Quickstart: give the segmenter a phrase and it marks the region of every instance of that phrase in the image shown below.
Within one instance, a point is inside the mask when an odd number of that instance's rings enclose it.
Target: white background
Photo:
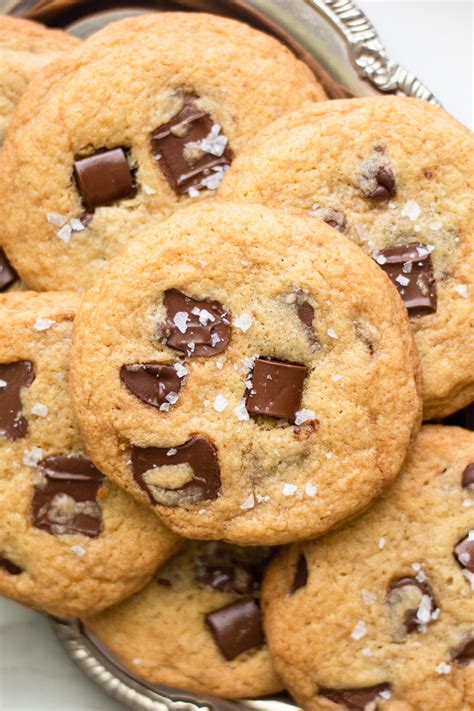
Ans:
[[[373,21],[392,58],[403,64],[424,81],[451,113],[466,124],[473,126],[473,3],[468,0],[359,0],[359,4]],[[80,671],[67,659],[51,633],[47,620],[38,614],[21,608],[10,601],[0,600],[0,708],[5,711],[119,711],[123,706],[107,698],[102,691],[86,680]]]

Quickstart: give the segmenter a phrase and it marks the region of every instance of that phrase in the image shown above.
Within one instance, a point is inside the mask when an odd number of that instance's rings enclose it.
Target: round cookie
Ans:
[[[418,428],[420,413],[417,361],[406,312],[394,289],[371,259],[332,228],[303,215],[256,206],[209,201],[177,213],[167,221],[150,227],[130,243],[83,299],[74,337],[73,390],[77,412],[90,456],[105,473],[140,500],[151,505],[170,527],[190,538],[221,539],[240,544],[277,544],[316,536],[362,509],[398,474],[411,436]]]
[[[474,195],[474,141],[472,133],[442,110],[419,100],[396,96],[327,102],[305,108],[280,120],[259,134],[236,159],[221,188],[221,196],[236,201],[250,201],[272,206],[296,206],[342,231],[375,259],[397,287],[408,310],[421,360],[424,382],[424,417],[428,419],[445,416],[474,400],[474,251],[473,247]]]
[[[96,34],[33,83],[25,97],[5,144],[0,169],[0,240],[11,261],[30,287],[38,290],[88,288],[106,263],[153,214],[162,220],[184,203],[212,195],[243,143],[276,118],[324,95],[309,69],[276,40],[240,22],[214,15],[168,12],[129,18],[112,24]],[[9,210],[11,204],[21,204],[22,210]]]
[[[87,630],[93,633],[134,674],[151,683],[227,698],[258,697],[281,691],[282,685],[275,672],[264,638],[258,601],[261,577],[272,549],[241,548],[220,543],[188,542],[180,552],[157,572],[153,580],[140,592],[124,602],[97,615],[83,620]]]
[[[79,45],[80,40],[60,30],[53,30],[31,21],[0,15],[0,145],[3,141],[3,136],[13,114],[16,106],[33,76],[46,65],[59,57],[62,53]]]
[[[364,516],[319,540],[289,547],[269,567],[262,589],[265,628],[276,667],[297,701],[307,711],[365,710],[398,711],[470,711],[474,706],[474,433],[459,428],[427,425],[421,430],[400,477]]]
[[[154,515],[104,478],[87,457],[72,412],[68,383],[68,366],[73,320],[80,299],[73,293],[39,295],[27,292],[3,295],[0,300],[0,593],[27,606],[38,608],[60,616],[91,614],[117,602],[141,588],[157,569],[178,547],[178,539],[160,523]]]

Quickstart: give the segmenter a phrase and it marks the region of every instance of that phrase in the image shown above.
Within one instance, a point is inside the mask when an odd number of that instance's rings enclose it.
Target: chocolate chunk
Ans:
[[[79,455],[60,455],[47,458],[39,464],[40,480],[35,487],[32,505],[33,526],[54,535],[71,534],[81,534],[91,538],[98,538],[102,523],[101,510],[96,501],[99,489],[105,479],[89,459]]]
[[[3,249],[0,247],[0,291],[3,292],[9,287],[19,278],[18,275],[10,263]]]
[[[307,328],[311,329],[314,318],[315,311],[312,305],[308,302],[304,302],[297,305],[297,315],[300,320]]]
[[[21,568],[11,561],[5,557],[0,555],[0,567],[10,574],[14,576],[19,575],[23,572],[22,568]]]
[[[157,583],[165,587],[172,587],[172,583],[169,579],[160,577],[156,579]]]
[[[81,213],[78,218],[84,227],[87,228],[90,224],[91,223],[94,216],[94,213],[86,210]]]
[[[333,689],[320,686],[318,690],[319,695],[324,697],[334,702],[344,706],[352,711],[364,711],[368,704],[375,701],[379,697],[381,693],[390,691],[390,685],[386,683],[382,683],[373,686],[361,688],[339,689]]]
[[[463,666],[474,662],[474,638],[465,644],[461,650],[457,654],[454,659],[458,664]]]
[[[24,388],[30,387],[35,378],[35,373],[33,365],[30,361],[16,361],[16,362],[5,364],[0,364],[0,435],[4,435],[8,438],[14,440],[25,436],[28,429],[28,423],[26,419],[22,414],[21,390]]]
[[[369,198],[376,200],[388,200],[396,194],[396,189],[395,178],[392,169],[387,166],[380,166],[375,174],[376,186],[368,195]]]
[[[115,148],[115,149],[99,151],[92,155],[84,158],[79,158],[74,161],[74,174],[80,194],[87,209],[92,211],[96,208],[133,195],[135,190],[133,176],[128,163],[126,154],[123,148]]]
[[[197,562],[196,577],[197,581],[216,590],[237,592],[242,594],[251,592],[252,588],[252,577],[250,571],[246,569],[243,565],[214,565],[201,562]]]
[[[437,307],[436,285],[434,280],[432,262],[428,248],[424,245],[416,243],[405,245],[395,245],[379,252],[375,259],[397,288],[410,317],[416,317],[434,313]]]
[[[179,113],[168,122],[154,131],[151,136],[151,147],[153,155],[170,186],[179,195],[184,194],[191,188],[212,187],[212,176],[222,172],[223,168],[231,164],[232,154],[225,140],[210,115],[199,109],[192,103],[186,103]],[[208,178],[211,185],[206,185]]]
[[[258,593],[266,566],[274,550],[268,547],[250,547],[241,549],[222,543],[213,543],[206,547],[204,555],[200,555],[196,560],[196,578],[199,583],[220,591],[231,591],[241,594]]]
[[[300,407],[304,382],[307,374],[307,366],[262,358],[258,358],[255,362],[251,376],[252,388],[247,392],[246,407],[250,414],[261,415],[289,420],[293,420],[297,411]]]
[[[185,353],[190,357],[202,356],[207,357],[213,356],[223,352],[229,344],[231,334],[230,313],[219,301],[198,301],[175,289],[165,291],[163,303],[167,313],[167,318],[160,328],[160,334],[163,342],[171,348]]]
[[[207,614],[205,618],[217,645],[226,659],[230,661],[243,652],[263,644],[264,639],[259,606],[253,598],[247,598]]]
[[[144,402],[158,408],[162,405],[169,405],[175,403],[175,398],[181,387],[182,381],[178,376],[174,367],[169,365],[162,365],[150,363],[136,364],[125,365],[121,367],[120,374],[121,379],[131,393]]]
[[[454,554],[461,566],[472,573],[474,573],[474,532],[471,532],[454,547]]]
[[[343,233],[346,226],[346,219],[345,214],[340,211],[331,208],[327,208],[322,207],[310,210],[310,215],[316,217],[330,226],[336,229]]]
[[[302,587],[306,586],[308,577],[307,561],[304,555],[300,555],[298,559],[291,589],[292,594]]]
[[[418,617],[418,609],[423,597],[426,596],[430,599],[429,617],[435,609],[436,605],[431,587],[427,581],[421,582],[414,577],[408,576],[392,581],[388,589],[388,601],[393,610],[391,615],[393,624],[395,641],[401,641],[404,637],[406,633],[411,633],[418,630],[420,625],[430,622],[429,618],[425,620]],[[401,622],[404,629],[398,630]]]
[[[474,462],[467,465],[462,474],[462,488],[474,488]]]
[[[220,490],[220,473],[216,448],[210,441],[200,436],[194,436],[181,446],[161,448],[155,447],[141,448],[136,446],[132,447],[132,465],[134,477],[140,487],[148,493],[152,502],[162,503],[166,505],[177,505],[188,502],[195,503],[216,499]],[[172,479],[160,479],[160,469],[166,466],[165,473],[169,476],[170,469],[177,465],[186,465],[190,475],[184,483]]]

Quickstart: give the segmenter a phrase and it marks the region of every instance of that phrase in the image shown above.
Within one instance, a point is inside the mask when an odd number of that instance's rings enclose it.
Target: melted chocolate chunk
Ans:
[[[5,557],[0,555],[0,567],[10,574],[14,576],[19,575],[23,572],[22,568],[21,568],[11,561]]]
[[[225,140],[215,140],[219,133],[219,127],[214,122],[210,115],[199,109],[192,103],[187,103],[171,121],[163,125],[154,131],[151,136],[151,147],[153,156],[170,186],[179,195],[184,194],[191,188],[197,189],[207,187],[206,179],[231,164],[232,154]],[[201,142],[211,136],[211,141]]]
[[[206,622],[210,628],[217,645],[226,659],[230,661],[243,652],[263,644],[264,639],[259,606],[253,598],[247,598],[205,615]]]
[[[467,465],[462,474],[462,488],[474,488],[474,462]]]
[[[144,402],[158,408],[162,405],[168,406],[174,402],[175,398],[181,387],[182,381],[178,376],[174,367],[169,365],[162,365],[150,363],[138,364],[125,365],[121,367],[120,374],[121,379],[131,393]]]
[[[181,446],[161,448],[155,447],[142,448],[134,446],[132,450],[132,465],[134,478],[142,489],[148,493],[152,502],[158,502],[167,505],[178,505],[181,501],[194,503],[216,499],[220,490],[220,471],[215,446],[208,440],[200,436],[194,436]],[[187,464],[193,477],[180,486],[168,486],[159,479],[160,468],[165,467],[168,472],[170,466]],[[155,471],[159,478],[153,477]]]
[[[246,397],[246,408],[250,414],[267,416],[282,419],[293,420],[297,411],[300,407],[304,383],[307,373],[307,366],[262,358],[258,358],[255,362],[251,376],[252,386]]]
[[[352,711],[364,711],[368,704],[375,701],[379,697],[381,693],[390,691],[390,685],[386,683],[382,683],[373,686],[362,688],[338,689],[332,689],[320,686],[318,691],[319,695],[329,699],[335,703],[341,704]]]
[[[346,225],[346,219],[345,215],[341,211],[335,210],[331,208],[318,208],[313,210],[312,210],[310,214],[315,217],[316,217],[330,226],[336,229],[342,233],[345,229]]]
[[[375,174],[376,186],[368,195],[369,198],[376,200],[387,200],[396,195],[396,187],[395,178],[392,169],[387,166],[380,166]]]
[[[457,654],[454,659],[459,665],[464,666],[470,664],[474,662],[474,638],[465,644],[461,650]]]
[[[190,357],[196,357],[200,356],[209,357],[223,352],[229,344],[231,333],[230,318],[230,312],[217,301],[198,301],[175,289],[165,291],[163,304],[167,313],[167,319],[161,326],[161,338],[169,347],[185,353]]]
[[[217,590],[235,592],[241,594],[254,594],[259,592],[261,583],[266,565],[272,554],[272,549],[265,547],[254,547],[246,549],[243,555],[238,555],[234,547],[220,544],[214,552],[208,556],[200,557],[196,560],[196,578],[199,583]]]
[[[25,436],[28,429],[28,423],[26,419],[22,414],[21,392],[23,388],[30,387],[35,378],[35,374],[33,364],[29,361],[18,361],[12,363],[4,364],[0,364],[0,435],[4,435],[8,438],[14,440]]]
[[[89,459],[79,455],[60,455],[47,458],[38,465],[43,480],[36,484],[32,504],[32,518],[34,526],[53,535],[74,534],[81,534],[91,538],[98,537],[102,524],[101,510],[96,500],[99,489],[105,479]]]
[[[135,190],[133,177],[124,148],[115,148],[115,149],[99,151],[92,155],[84,158],[79,158],[74,161],[74,174],[79,192],[87,209],[92,211],[96,208],[133,195]]]
[[[434,313],[437,307],[437,301],[436,286],[433,274],[433,269],[429,250],[422,244],[413,243],[406,245],[397,245],[383,250],[376,256],[376,260],[398,290],[410,317],[416,317]]]
[[[455,546],[454,551],[455,557],[463,568],[466,569],[472,573],[474,573],[474,533],[470,534],[463,539]]]
[[[308,574],[307,563],[306,559],[304,555],[300,555],[299,559],[298,559],[293,580],[291,588],[291,592],[292,594],[302,587],[306,586],[308,578]]]
[[[388,589],[388,598],[389,604],[398,607],[403,616],[403,623],[406,633],[411,633],[418,630],[420,625],[429,622],[430,620],[423,621],[418,618],[418,608],[423,596],[429,596],[431,604],[431,612],[433,612],[436,606],[432,589],[427,581],[420,582],[414,577],[408,576],[392,581]],[[409,606],[413,603],[414,598],[410,593],[410,589],[415,589],[420,592],[416,597],[413,607]]]
[[[0,291],[3,292],[15,282],[19,278],[18,275],[10,263],[3,249],[0,247]]]
[[[297,305],[297,315],[300,320],[307,328],[312,329],[312,325],[314,318],[315,312],[313,307],[309,302],[304,302]]]

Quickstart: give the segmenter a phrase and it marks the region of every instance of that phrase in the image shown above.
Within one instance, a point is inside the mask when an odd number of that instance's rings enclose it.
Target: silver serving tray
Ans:
[[[421,98],[433,104],[440,104],[426,86],[406,69],[390,59],[373,26],[356,4],[347,0],[185,0],[145,2],[81,2],[77,0],[0,0],[0,13],[24,16],[66,29],[77,36],[85,38],[110,22],[130,15],[152,10],[166,11],[184,8],[211,12],[240,18],[278,37],[309,65],[324,87],[330,99],[391,93]],[[148,683],[130,672],[92,635],[78,621],[52,618],[51,623],[60,642],[73,661],[109,695],[129,708],[141,711],[298,711],[294,703],[286,697],[236,701],[209,698]]]

